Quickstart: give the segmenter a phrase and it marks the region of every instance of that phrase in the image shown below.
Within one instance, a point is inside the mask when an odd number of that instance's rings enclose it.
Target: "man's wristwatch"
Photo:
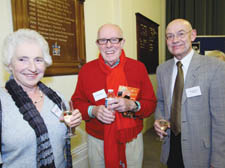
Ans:
[[[135,113],[136,112],[137,112],[139,108],[139,104],[135,101],[134,102],[136,106],[135,108],[130,111],[124,112],[122,112],[123,117],[130,118],[136,119],[134,118],[136,118]]]

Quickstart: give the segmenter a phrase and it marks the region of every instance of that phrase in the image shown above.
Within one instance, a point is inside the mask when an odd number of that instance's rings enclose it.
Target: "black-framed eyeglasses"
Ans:
[[[186,35],[187,34],[191,32],[192,30],[192,29],[188,31],[187,32],[182,30],[182,31],[177,32],[176,34],[170,33],[166,34],[166,39],[170,41],[171,40],[172,40],[176,37],[179,39],[183,39]]]
[[[108,43],[108,41],[112,44],[116,44],[120,43],[123,39],[124,38],[113,38],[107,39],[103,38],[101,39],[97,39],[97,43],[100,45],[104,45]]]

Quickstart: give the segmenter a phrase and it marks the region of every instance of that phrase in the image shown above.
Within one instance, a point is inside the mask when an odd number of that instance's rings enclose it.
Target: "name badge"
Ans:
[[[201,91],[199,86],[195,86],[197,87],[194,87],[186,89],[186,94],[188,98],[191,97],[200,96],[201,95]]]
[[[96,92],[93,93],[93,96],[96,102],[97,101],[99,100],[107,97],[106,93],[104,89],[100,90]]]
[[[51,109],[51,111],[55,116],[59,118],[61,116],[62,112],[57,105],[53,105],[55,106]]]

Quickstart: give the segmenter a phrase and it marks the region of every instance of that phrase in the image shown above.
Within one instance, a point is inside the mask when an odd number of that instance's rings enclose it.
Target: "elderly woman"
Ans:
[[[52,60],[49,54],[49,48],[47,43],[41,35],[35,31],[27,29],[20,29],[7,37],[4,43],[3,50],[3,63],[11,74],[10,80],[6,83],[5,88],[0,88],[0,95],[2,110],[2,131],[1,154],[3,165],[3,167],[12,168],[18,167],[29,168],[59,168],[72,167],[72,160],[70,148],[70,139],[64,138],[67,133],[67,128],[61,116],[61,102],[63,101],[60,95],[40,82],[43,76],[47,66],[52,65]],[[73,110],[69,126],[74,127],[78,126],[82,120],[80,112],[77,110]]]

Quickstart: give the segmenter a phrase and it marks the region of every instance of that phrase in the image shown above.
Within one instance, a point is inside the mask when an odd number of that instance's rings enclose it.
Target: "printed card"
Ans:
[[[122,97],[130,99],[135,101],[139,92],[140,89],[138,88],[131,87],[125,86],[121,86],[120,84],[117,95],[118,97]]]

